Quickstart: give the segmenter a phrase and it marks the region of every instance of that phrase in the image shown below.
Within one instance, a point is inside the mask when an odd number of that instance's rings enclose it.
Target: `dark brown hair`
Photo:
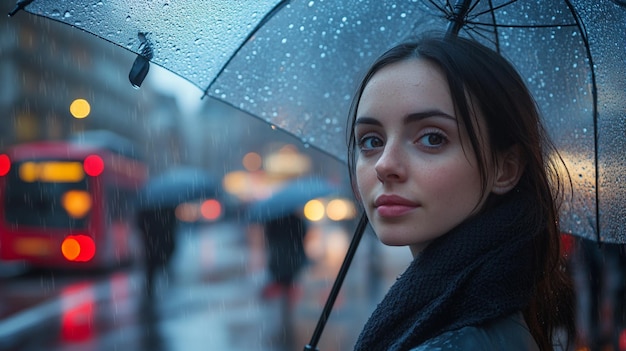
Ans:
[[[422,39],[403,43],[395,46],[379,57],[370,68],[362,81],[352,102],[348,130],[348,161],[351,179],[354,185],[356,153],[354,130],[357,109],[363,90],[374,74],[384,67],[397,62],[412,59],[428,60],[441,68],[447,80],[455,107],[459,126],[467,130],[472,149],[476,152],[484,192],[487,186],[488,158],[495,162],[497,153],[507,150],[516,145],[519,149],[525,165],[523,173],[514,191],[521,191],[533,197],[537,205],[528,214],[528,220],[534,224],[530,228],[539,228],[537,233],[528,233],[535,238],[535,267],[537,272],[535,292],[529,306],[523,312],[532,334],[541,350],[553,350],[557,328],[562,328],[574,337],[573,291],[570,277],[564,270],[560,249],[560,234],[558,220],[559,206],[565,187],[558,169],[565,169],[562,161],[543,127],[535,101],[515,68],[498,53],[474,41],[457,37],[430,36]],[[488,142],[491,147],[491,156],[486,153],[473,121],[479,115],[474,111],[479,111],[486,121]],[[499,195],[490,194],[486,206],[491,206],[498,201]]]

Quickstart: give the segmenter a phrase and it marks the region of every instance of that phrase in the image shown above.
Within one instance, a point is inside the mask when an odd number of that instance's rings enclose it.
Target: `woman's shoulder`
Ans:
[[[443,351],[470,351],[474,350],[479,351],[498,350],[521,351],[534,351],[539,349],[528,329],[528,328],[521,313],[517,313],[481,326],[471,326],[448,332],[439,335],[410,350],[413,351],[430,351],[434,350]]]

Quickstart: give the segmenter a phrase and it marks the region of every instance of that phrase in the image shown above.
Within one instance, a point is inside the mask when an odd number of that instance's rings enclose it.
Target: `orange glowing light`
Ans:
[[[314,222],[319,221],[323,219],[325,215],[325,209],[324,204],[321,200],[314,199],[306,203],[304,207],[304,216],[309,220]]]
[[[95,243],[92,238],[86,235],[73,235],[66,237],[61,246],[61,250],[65,258],[70,261],[82,262],[86,262],[91,260],[95,255],[96,250]]]
[[[91,196],[90,196],[89,192],[80,190],[71,190],[66,192],[62,195],[61,202],[64,208],[69,215],[73,218],[83,218],[90,210],[92,206]]]
[[[61,248],[63,254],[65,258],[71,261],[73,261],[79,256],[80,252],[80,245],[76,239],[71,237],[67,237],[63,242]]]

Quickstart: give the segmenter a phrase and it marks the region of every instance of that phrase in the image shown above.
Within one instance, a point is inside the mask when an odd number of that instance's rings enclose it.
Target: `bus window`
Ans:
[[[7,174],[7,184],[5,194],[5,217],[8,225],[15,227],[20,226],[26,226],[56,228],[70,228],[81,229],[86,227],[89,211],[91,207],[91,198],[88,193],[87,180],[83,177],[74,177],[63,182],[49,181],[40,178],[24,180],[19,173],[19,163]]]

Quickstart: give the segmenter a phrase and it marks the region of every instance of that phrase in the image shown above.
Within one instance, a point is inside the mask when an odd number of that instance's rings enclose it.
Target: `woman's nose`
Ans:
[[[406,158],[402,155],[404,155],[401,145],[397,145],[397,143],[388,143],[380,157],[375,164],[375,169],[379,180],[384,183],[391,181],[403,181],[406,177],[407,172],[406,171],[405,165]]]

